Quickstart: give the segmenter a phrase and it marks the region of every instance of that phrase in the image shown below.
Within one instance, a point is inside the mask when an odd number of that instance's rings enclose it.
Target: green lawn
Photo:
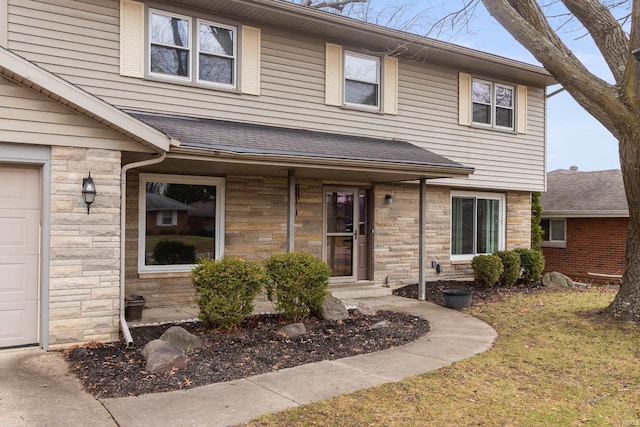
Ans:
[[[578,426],[640,426],[640,324],[612,322],[597,312],[609,304],[615,294],[596,290],[510,296],[505,300],[468,309],[468,313],[489,323],[498,331],[499,337],[491,350],[447,367],[405,380],[311,404],[254,420],[249,426]]]

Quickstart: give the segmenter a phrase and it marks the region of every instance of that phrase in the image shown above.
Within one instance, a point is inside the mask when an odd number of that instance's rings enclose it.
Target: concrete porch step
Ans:
[[[363,285],[355,284],[351,286],[342,286],[338,288],[331,286],[329,289],[331,294],[335,297],[341,300],[356,298],[379,297],[388,296],[392,295],[392,289],[384,286],[372,284]]]

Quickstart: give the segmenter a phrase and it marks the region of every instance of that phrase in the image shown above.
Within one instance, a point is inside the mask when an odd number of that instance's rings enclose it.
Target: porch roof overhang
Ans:
[[[172,147],[162,167],[175,172],[194,169],[194,161],[208,162],[216,161],[215,167],[200,166],[207,171],[222,175],[241,174],[286,176],[293,169],[298,177],[375,182],[391,182],[450,177],[465,177],[474,172],[474,168],[466,166],[405,141],[348,135],[190,117],[153,114],[144,112],[128,111],[130,115],[163,132],[173,139],[181,141],[179,145]]]
[[[0,75],[31,89],[70,109],[118,133],[128,139],[133,140],[152,152],[168,151],[172,141],[164,134],[129,115],[121,110],[16,54],[0,46]]]

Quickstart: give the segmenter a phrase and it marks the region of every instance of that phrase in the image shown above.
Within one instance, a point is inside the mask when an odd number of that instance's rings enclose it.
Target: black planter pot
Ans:
[[[137,322],[141,321],[143,309],[145,304],[145,300],[143,296],[137,295],[132,296],[132,297],[125,299],[125,320],[128,321]]]
[[[443,291],[445,300],[445,305],[450,308],[457,309],[468,308],[471,304],[473,292],[472,290],[462,289],[447,289]]]

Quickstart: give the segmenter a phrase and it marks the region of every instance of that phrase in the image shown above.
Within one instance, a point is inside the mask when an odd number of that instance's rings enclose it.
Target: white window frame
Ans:
[[[500,193],[476,192],[456,191],[452,191],[450,197],[450,257],[451,261],[471,261],[474,256],[478,255],[477,250],[477,245],[476,236],[474,232],[474,253],[470,254],[465,254],[455,255],[451,253],[453,246],[453,211],[452,207],[454,198],[472,198],[476,200],[474,204],[474,230],[477,230],[477,200],[498,200],[499,204],[499,223],[498,250],[504,250],[505,246],[506,210],[506,198],[504,194]]]
[[[553,235],[547,236],[543,236],[543,240],[539,243],[541,247],[554,247],[565,248],[566,246],[567,223],[566,218],[542,218],[542,221],[549,221],[549,231],[551,235],[553,229],[552,222],[563,222],[563,226],[564,232],[562,239],[553,239]],[[549,240],[544,240],[546,238]]]
[[[146,19],[148,30],[146,45],[146,73],[152,79],[162,80],[182,83],[197,86],[206,86],[234,90],[238,90],[238,64],[239,60],[238,43],[238,39],[241,29],[237,26],[226,24],[211,20],[198,18],[158,9],[150,8],[149,9]],[[189,24],[188,44],[189,58],[188,66],[189,66],[188,76],[178,76],[154,72],[151,71],[151,44],[162,45],[157,43],[152,43],[152,29],[151,20],[154,13],[160,15],[187,20]],[[213,55],[233,59],[232,78],[233,84],[228,84],[203,80],[199,79],[200,57],[200,24],[205,24],[233,31],[233,57],[218,55]]]
[[[159,211],[157,212],[156,223],[157,226],[165,227],[176,226],[177,224],[177,212],[176,210],[168,211],[170,210],[167,210],[163,211]],[[169,218],[170,215],[170,223],[164,223],[164,218]]]
[[[194,60],[193,49],[193,21],[191,17],[166,11],[155,9],[150,9],[147,17],[148,33],[148,39],[146,45],[147,55],[147,64],[146,69],[150,77],[161,79],[165,79],[178,82],[191,82],[193,79],[193,64]],[[168,74],[152,72],[151,69],[151,48],[152,44],[164,46],[160,44],[152,42],[152,33],[153,29],[152,22],[152,15],[155,14],[189,21],[188,44],[187,49],[189,53],[188,71],[187,76],[179,76]],[[176,47],[172,45],[163,45],[169,47]]]
[[[171,265],[145,265],[145,256],[146,250],[145,246],[146,236],[146,184],[149,182],[165,182],[179,184],[183,184],[216,186],[216,196],[215,213],[216,217],[215,232],[215,249],[216,259],[220,259],[224,254],[224,244],[225,236],[224,232],[225,216],[225,178],[181,175],[163,174],[141,173],[139,179],[138,218],[138,273],[145,273],[170,272],[190,272],[193,268],[195,264]]]
[[[376,56],[363,54],[348,50],[344,50],[342,77],[343,92],[343,104],[347,107],[372,111],[381,111],[382,105],[381,106],[382,89],[382,73],[381,58]],[[357,57],[369,60],[372,60],[376,62],[376,76],[377,92],[376,105],[374,106],[363,104],[347,102],[346,100],[347,92],[346,85],[347,77],[346,68],[347,56]],[[371,82],[356,80],[355,81],[371,84]]]
[[[196,48],[194,49],[197,53],[197,56],[194,60],[195,64],[195,80],[200,84],[228,88],[235,89],[237,86],[238,40],[238,27],[229,25],[222,24],[218,22],[201,19],[197,19],[196,42]],[[233,33],[233,55],[231,56],[214,54],[208,52],[205,54],[225,58],[230,58],[233,60],[232,75],[232,84],[228,84],[204,80],[200,80],[199,76],[200,66],[200,24],[205,24],[232,31]]]
[[[509,131],[515,131],[516,119],[517,121],[516,109],[517,101],[516,103],[517,89],[515,85],[510,85],[477,78],[471,78],[470,109],[471,107],[470,116],[471,122],[473,126],[483,127]],[[503,88],[511,90],[512,94],[511,110],[512,122],[512,127],[501,126],[496,123],[498,108],[509,109],[509,108],[497,105],[496,101],[498,88]],[[477,102],[473,101],[473,85],[475,82],[485,84],[489,84],[491,88],[491,99],[489,104]],[[490,109],[491,119],[489,123],[480,122],[474,121],[473,112],[473,108],[474,104],[489,105]]]

